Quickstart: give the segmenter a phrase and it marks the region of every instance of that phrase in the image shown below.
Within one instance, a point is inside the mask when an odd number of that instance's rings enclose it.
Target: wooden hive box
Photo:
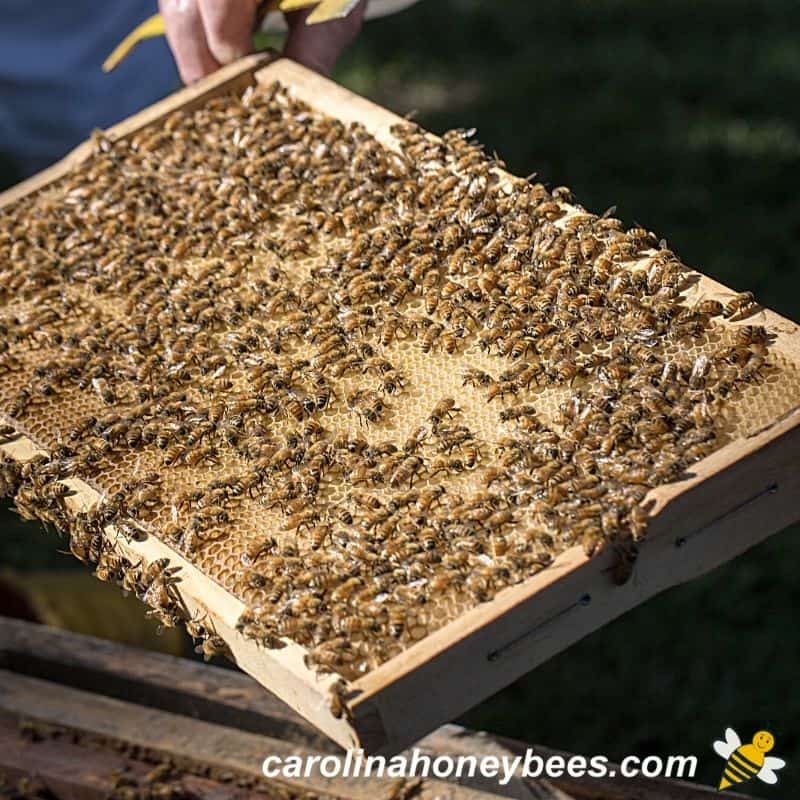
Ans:
[[[275,782],[264,780],[261,763],[267,755],[345,759],[336,746],[244,674],[17,620],[0,618],[0,786],[24,778],[43,784],[60,799],[100,800],[109,796],[122,775],[145,789],[154,766],[169,760],[176,770],[161,777],[200,798],[286,798],[337,798],[341,800],[392,800],[409,795],[422,800],[624,800],[709,800],[718,790],[683,780],[620,776],[619,765],[615,765],[615,777],[538,779],[524,776],[521,766],[505,785],[484,777],[465,774],[454,780],[419,777],[398,778],[358,775],[329,778],[312,768],[308,774]],[[568,760],[572,754],[446,724],[416,744],[413,749],[432,758],[493,756],[513,760],[531,750],[543,758],[555,756]],[[746,800],[750,795],[727,791],[732,800]]]
[[[158,534],[132,537],[112,524],[105,530],[117,553],[142,569],[165,558],[181,579],[172,587],[191,618],[205,620],[224,641],[237,664],[340,745],[375,752],[399,751],[443,722],[452,719],[591,632],[664,589],[696,577],[728,561],[800,517],[798,455],[800,448],[800,333],[796,325],[765,309],[733,326],[759,323],[774,337],[769,352],[779,367],[777,376],[745,391],[728,443],[695,464],[684,479],[652,489],[646,498],[650,521],[629,579],[620,586],[612,578],[620,555],[609,547],[590,558],[579,544],[564,550],[549,567],[467,610],[362,675],[343,681],[335,674],[320,674],[306,664],[307,649],[291,640],[281,649],[265,648],[238,632],[237,623],[248,606],[219,579],[206,574]],[[218,95],[281,82],[292,96],[345,123],[360,122],[380,143],[395,146],[391,128],[402,119],[285,59],[254,56],[227,67],[105,132],[108,142],[128,140],[144,129],[159,131],[165,118],[176,110],[193,110]],[[0,195],[0,210],[43,191],[89,160],[96,146],[87,142],[54,167]],[[0,418],[23,434],[2,444],[2,453],[23,463],[44,451],[45,429],[35,431],[8,414],[7,397]],[[70,514],[92,509],[102,497],[102,491],[73,476],[65,482],[75,492],[63,501]],[[726,303],[735,293],[700,273],[695,273],[686,294],[693,299],[717,298]],[[345,714],[330,706],[330,694],[334,687],[345,702]],[[443,382],[461,392],[461,374],[441,377]],[[432,369],[446,371],[436,353],[430,353]]]

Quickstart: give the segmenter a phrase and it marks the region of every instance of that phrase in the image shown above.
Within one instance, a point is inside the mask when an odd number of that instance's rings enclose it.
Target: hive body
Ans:
[[[305,647],[308,667],[356,680],[505,588],[525,581],[577,545],[588,555],[613,549],[615,579],[625,581],[647,528],[646,496],[651,488],[681,480],[703,458],[792,410],[800,393],[799,370],[773,343],[750,295],[710,296],[657,236],[571,205],[567,193],[509,177],[462,131],[435,138],[408,122],[378,140],[362,126],[344,124],[299,101],[281,84],[224,93],[117,142],[97,134],[92,157],[63,178],[5,208],[0,226],[3,352],[0,356],[0,407],[5,422],[49,453],[21,468],[8,461],[3,473],[22,513],[52,522],[69,533],[74,554],[96,565],[99,576],[138,591],[166,625],[185,621],[208,656],[228,649],[209,618],[181,603],[178,572],[163,560],[140,566],[107,545],[106,525],[128,542],[153,535],[244,604],[238,632],[267,650],[291,641]],[[71,478],[93,486],[100,501],[78,512],[68,503]]]

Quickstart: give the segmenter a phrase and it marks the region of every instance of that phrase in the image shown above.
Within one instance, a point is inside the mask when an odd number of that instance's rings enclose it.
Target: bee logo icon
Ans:
[[[775,771],[785,766],[785,760],[767,755],[774,747],[775,739],[771,732],[763,730],[756,732],[751,743],[743,745],[739,736],[731,727],[725,730],[725,740],[716,740],[713,745],[715,752],[727,761],[718,786],[720,791],[749,780],[754,777],[768,784],[777,784],[778,778]]]

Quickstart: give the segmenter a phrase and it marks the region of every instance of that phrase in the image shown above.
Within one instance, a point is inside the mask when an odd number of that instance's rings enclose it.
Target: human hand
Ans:
[[[159,7],[165,23],[167,40],[176,60],[181,77],[186,84],[191,83],[252,51],[252,38],[259,0],[159,0]],[[362,0],[346,18],[309,26],[304,23],[311,9],[286,13],[289,30],[284,49],[285,55],[325,75],[331,71],[339,55],[356,37],[362,24],[366,0]]]

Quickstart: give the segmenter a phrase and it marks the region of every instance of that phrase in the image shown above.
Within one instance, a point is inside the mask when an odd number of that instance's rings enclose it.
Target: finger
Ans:
[[[331,21],[310,26],[305,24],[306,17],[311,13],[310,9],[286,14],[289,31],[284,50],[286,56],[320,73],[329,74],[341,53],[356,37],[362,25],[367,0],[362,0],[345,19]]]
[[[200,9],[209,49],[216,60],[221,64],[227,64],[247,54],[252,51],[252,38],[258,0],[199,0]]]
[[[165,23],[167,40],[175,58],[182,79],[187,85],[218,69],[220,65],[210,51],[207,43],[201,15],[197,0],[159,0],[159,7]]]

